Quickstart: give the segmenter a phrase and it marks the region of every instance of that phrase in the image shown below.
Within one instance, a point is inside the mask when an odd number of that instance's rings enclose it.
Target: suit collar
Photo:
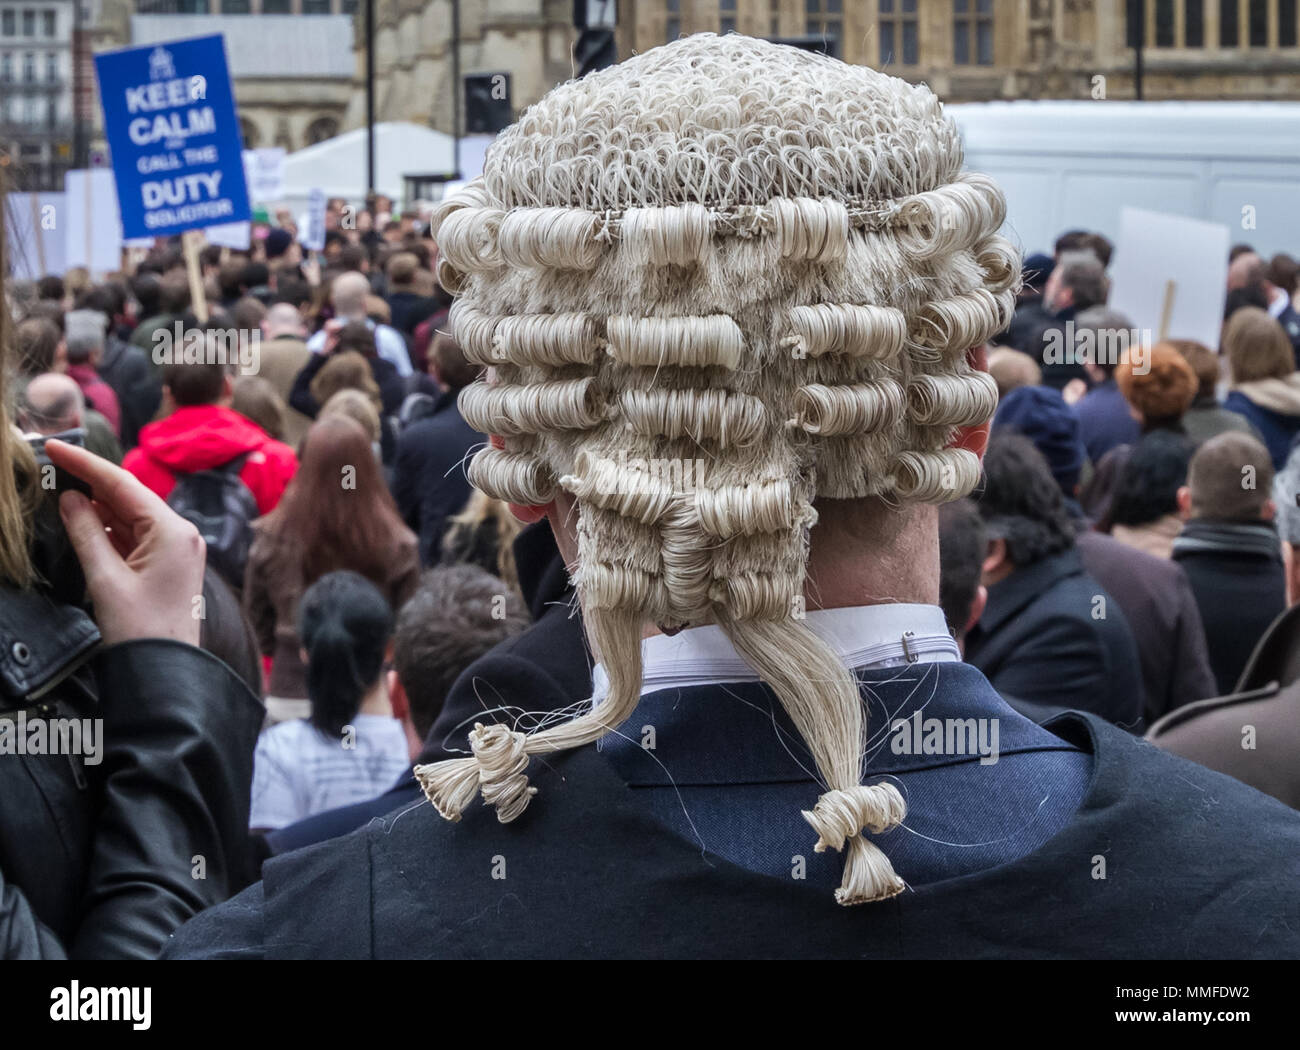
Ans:
[[[1007,578],[989,587],[986,606],[978,625],[982,633],[993,632],[1046,592],[1060,580],[1084,572],[1078,550],[1072,547],[1065,551],[1042,559],[1028,566],[1018,568]]]

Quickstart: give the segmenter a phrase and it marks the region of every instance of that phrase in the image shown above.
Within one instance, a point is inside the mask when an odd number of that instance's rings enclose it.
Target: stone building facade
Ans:
[[[645,50],[684,33],[737,31],[756,36],[825,38],[837,56],[931,85],[944,100],[956,102],[998,99],[1134,98],[1134,49],[1130,44],[1126,0],[619,0],[619,54]],[[1300,47],[1297,38],[1297,0],[1146,0],[1143,94],[1146,99],[1300,99]]]
[[[514,115],[573,74],[570,53],[575,36],[572,0],[461,0],[459,7],[459,56],[461,77],[479,82],[488,94],[495,88],[498,103],[508,102],[508,110]],[[452,52],[454,14],[452,0],[375,0],[376,119],[421,122],[449,134],[453,131],[454,98]],[[357,89],[346,112],[345,127],[360,127],[365,121],[364,75],[365,71],[364,20],[358,10],[355,36]],[[462,131],[474,131],[472,111],[477,108],[462,86]]]
[[[224,34],[246,148],[281,146],[292,151],[331,137],[340,131],[356,85],[353,52],[353,16],[357,0],[102,0],[94,35],[95,51],[216,33]]]

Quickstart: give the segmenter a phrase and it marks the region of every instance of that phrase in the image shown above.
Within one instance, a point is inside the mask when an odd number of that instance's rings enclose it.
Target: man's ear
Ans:
[[[407,742],[409,757],[413,763],[422,751],[423,743],[418,736],[411,716],[409,699],[396,671],[391,669],[386,675],[387,692],[393,716],[401,723]]]
[[[532,524],[547,516],[555,506],[554,500],[547,504],[538,506],[512,503],[507,504],[513,516],[525,524]],[[505,446],[504,438],[492,433],[489,437],[489,446],[495,449],[504,450]],[[429,373],[433,375],[433,368],[431,364]]]
[[[1176,498],[1179,516],[1184,520],[1189,520],[1191,517],[1191,500],[1190,487],[1187,485],[1181,485],[1177,491]]]
[[[543,506],[538,506],[509,503],[508,506],[513,516],[526,525],[530,525],[548,516],[555,507],[554,501]]]
[[[976,425],[960,427],[948,447],[969,450],[982,460],[988,442],[992,421]],[[966,362],[974,371],[988,372],[988,355],[987,346],[982,344],[967,351]]]
[[[1271,498],[1266,500],[1261,509],[1260,518],[1263,521],[1274,521],[1276,514],[1276,505]]]
[[[1286,591],[1288,606],[1300,602],[1300,551],[1295,544],[1284,542],[1282,546],[1286,583]]]
[[[1002,570],[1008,566],[1009,562],[1005,540],[1000,538],[988,539],[985,555],[981,567],[983,577],[987,579],[998,574]]]
[[[229,404],[233,398],[233,384],[231,376],[227,373],[223,377],[222,389],[219,401],[223,404]]]
[[[986,605],[988,595],[987,588],[981,584],[977,588],[963,631],[963,636],[973,629],[981,617]]]
[[[389,670],[386,674],[386,686],[394,717],[404,719],[409,717],[409,700],[396,670]]]

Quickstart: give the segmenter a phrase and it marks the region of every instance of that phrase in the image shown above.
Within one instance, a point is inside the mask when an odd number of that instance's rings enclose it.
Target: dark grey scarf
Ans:
[[[1173,544],[1172,551],[1174,556],[1191,553],[1239,553],[1280,558],[1280,544],[1277,530],[1272,522],[1264,521],[1241,522],[1195,519],[1187,522]]]

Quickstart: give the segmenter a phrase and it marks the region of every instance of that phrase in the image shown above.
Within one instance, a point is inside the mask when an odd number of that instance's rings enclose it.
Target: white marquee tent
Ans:
[[[305,208],[313,189],[320,189],[329,197],[340,197],[360,204],[364,196],[367,176],[366,129],[358,128],[289,154],[284,163],[284,203],[296,209]],[[412,175],[453,174],[455,161],[453,137],[421,125],[404,122],[383,122],[375,125],[376,190],[401,204],[406,192],[405,176]],[[474,136],[461,141],[461,175],[468,180],[480,173],[488,136]]]

